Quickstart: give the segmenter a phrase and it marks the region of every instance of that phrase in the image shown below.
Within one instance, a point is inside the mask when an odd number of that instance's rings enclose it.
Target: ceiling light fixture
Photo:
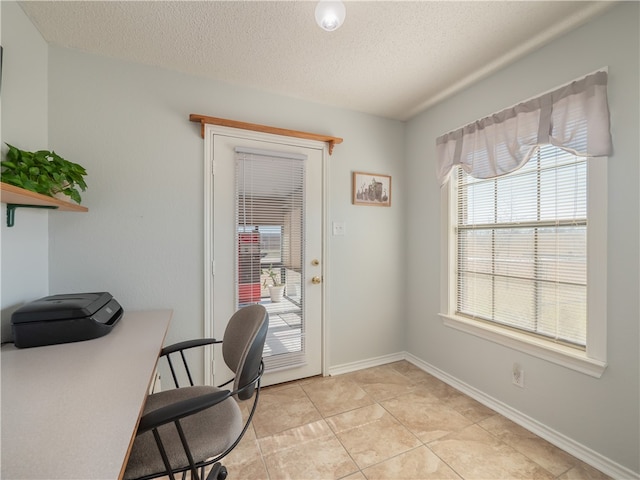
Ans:
[[[317,24],[323,29],[327,31],[333,31],[339,28],[344,21],[346,13],[345,6],[342,1],[337,1],[321,0],[317,5],[315,11],[315,16]]]

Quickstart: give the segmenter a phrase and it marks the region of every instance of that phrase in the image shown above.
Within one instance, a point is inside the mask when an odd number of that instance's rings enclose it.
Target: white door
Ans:
[[[205,255],[212,270],[205,277],[205,335],[221,339],[228,320],[237,309],[249,303],[262,303],[269,313],[269,327],[264,355],[266,369],[262,385],[285,382],[322,373],[323,270],[323,174],[326,147],[324,143],[208,125],[205,136],[206,161],[211,163],[212,181],[205,181]],[[211,372],[213,384],[218,385],[232,376],[223,361],[219,349],[214,349],[213,364],[210,368],[211,352],[205,359],[205,373]],[[286,284],[283,299],[270,298],[268,287],[272,281],[268,274],[270,268],[275,280]]]

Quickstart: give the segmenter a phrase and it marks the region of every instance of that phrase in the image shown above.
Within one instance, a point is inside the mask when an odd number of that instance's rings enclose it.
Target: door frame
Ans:
[[[318,149],[322,150],[321,221],[321,247],[323,263],[323,280],[321,284],[321,304],[320,323],[321,333],[320,337],[321,345],[321,373],[324,377],[327,371],[328,359],[326,314],[327,310],[327,290],[325,286],[328,275],[328,244],[327,239],[328,183],[328,147],[326,142],[279,135],[210,124],[205,124],[204,129],[204,196],[203,200],[204,204],[204,288],[203,292],[204,298],[203,324],[205,338],[213,338],[213,278],[215,274],[215,262],[213,254],[213,234],[214,230],[213,213],[213,204],[215,165],[213,154],[214,139],[215,135],[235,137],[241,139],[259,141]],[[213,359],[213,344],[204,349],[204,385],[213,385]]]

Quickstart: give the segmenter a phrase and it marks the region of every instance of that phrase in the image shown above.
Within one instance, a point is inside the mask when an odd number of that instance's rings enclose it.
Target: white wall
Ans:
[[[48,47],[41,35],[25,16],[19,6],[13,2],[2,2],[2,44],[3,48],[2,95],[2,152],[6,151],[5,142],[20,148],[33,151],[48,148],[47,117]],[[48,212],[44,210],[20,209],[16,210],[15,227],[6,227],[6,205],[2,204],[0,220],[1,262],[1,282],[2,342],[10,339],[10,318],[13,311],[24,303],[48,295]]]
[[[329,363],[334,365],[403,351],[403,174],[403,123],[258,92],[142,65],[131,64],[51,46],[49,53],[49,144],[88,169],[88,191],[82,196],[89,213],[50,216],[50,293],[99,290],[108,290],[128,309],[171,308],[175,311],[168,342],[203,335],[203,144],[199,124],[188,122],[190,112],[342,137],[345,142],[336,146],[329,162],[329,219],[347,223],[345,237],[327,236],[331,264],[328,281]],[[352,169],[393,174],[394,199],[392,208],[355,207],[350,204]],[[381,285],[390,290],[383,296],[378,293]],[[353,342],[361,336],[365,341]]]
[[[407,251],[412,260],[408,265],[408,299],[407,350],[428,364],[606,457],[634,472],[640,472],[640,403],[638,271],[639,257],[639,108],[639,5],[635,2],[624,2],[600,17],[414,118],[407,124],[407,162],[406,179],[408,218],[417,219],[407,223]],[[438,314],[440,284],[440,196],[435,174],[435,138],[442,134],[603,67],[609,66],[609,97],[615,154],[608,159],[608,355],[609,365],[601,379],[596,379],[443,326]],[[526,371],[526,389],[520,389],[511,384],[510,371],[515,361]]]
[[[5,48],[2,105],[3,141],[15,138],[49,146],[87,167],[89,190],[82,196],[89,213],[18,212],[17,227],[2,231],[2,307],[49,293],[110,290],[127,309],[172,308],[176,311],[167,342],[202,335],[202,246],[203,145],[198,126],[187,121],[191,112],[343,137],[330,160],[329,221],[346,222],[345,237],[327,237],[331,263],[328,281],[329,363],[333,367],[406,350],[428,363],[637,472],[639,444],[638,271],[639,170],[638,121],[638,3],[623,3],[594,21],[425,112],[406,124],[267,94],[145,66],[135,65],[55,47],[48,50],[15,2],[2,2],[2,43]],[[593,379],[444,327],[439,317],[440,219],[439,190],[435,177],[434,144],[438,135],[606,65],[611,69],[609,90],[615,151],[609,162],[609,367],[601,379]],[[393,206],[389,208],[358,207],[350,205],[350,172],[356,170],[393,174]],[[508,375],[515,360],[526,369],[527,388],[515,390]],[[46,276],[47,215],[49,227],[49,292]],[[17,298],[8,302],[7,289]]]

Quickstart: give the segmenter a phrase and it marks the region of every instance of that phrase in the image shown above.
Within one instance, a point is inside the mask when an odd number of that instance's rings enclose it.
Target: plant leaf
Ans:
[[[78,164],[66,160],[53,151],[41,150],[31,152],[19,149],[7,143],[8,150],[5,161],[0,162],[2,169],[1,175],[2,181],[33,191],[52,196],[57,192],[63,192],[80,204],[81,198],[76,186],[85,191],[87,186],[83,177],[87,174],[85,169]]]

